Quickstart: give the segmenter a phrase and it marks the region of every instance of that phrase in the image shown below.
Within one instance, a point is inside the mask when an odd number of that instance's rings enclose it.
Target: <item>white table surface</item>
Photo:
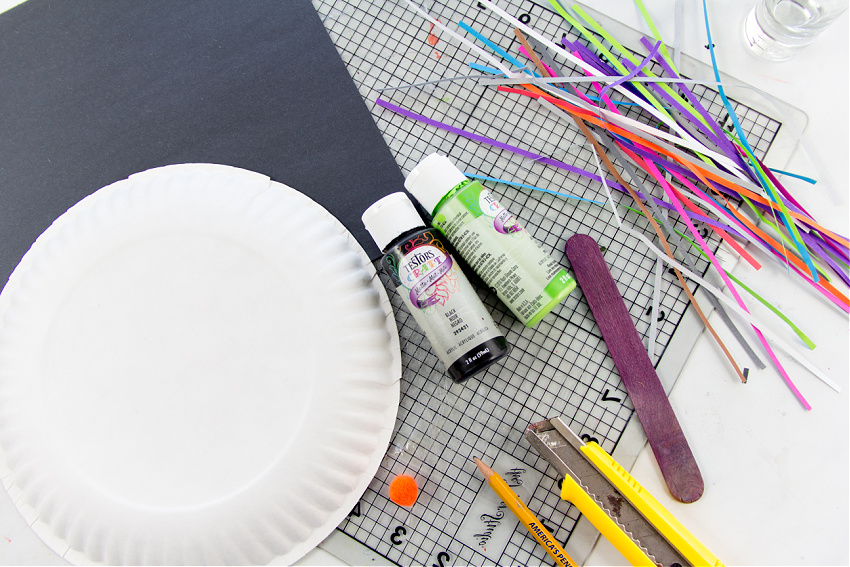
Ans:
[[[751,370],[748,385],[738,382],[716,345],[705,332],[698,341],[669,397],[701,468],[707,486],[700,501],[686,506],[671,499],[649,448],[643,450],[631,473],[727,565],[850,565],[848,532],[850,425],[848,418],[848,346],[848,317],[775,264],[769,263],[758,273],[741,262],[733,272],[793,319],[819,346],[810,352],[776,319],[752,305],[754,312],[843,388],[840,393],[834,392],[792,359],[777,350],[782,363],[813,407],[810,412],[803,409],[774,369]],[[823,225],[845,236],[850,232],[848,173],[848,19],[847,13],[794,61],[771,63],[752,56],[742,44],[740,27],[753,0],[709,0],[709,14],[718,63],[723,72],[759,87],[809,115],[805,133],[825,169],[819,172],[799,149],[785,169],[821,179],[824,170],[833,188],[794,183],[789,188],[799,202]],[[61,558],[44,545],[18,514],[5,491],[0,496],[0,564],[65,564]],[[692,0],[684,8],[683,52],[710,64],[700,2]],[[632,0],[584,0],[587,4],[637,29],[646,29]],[[644,0],[663,37],[671,42],[674,36],[672,0]],[[603,539],[590,557],[588,565],[621,565],[625,560]],[[301,560],[304,565],[343,565],[335,557],[318,548]],[[16,4],[18,0],[0,0],[0,12]],[[743,361],[744,355],[733,348],[736,358]],[[715,314],[710,321],[724,327]]]

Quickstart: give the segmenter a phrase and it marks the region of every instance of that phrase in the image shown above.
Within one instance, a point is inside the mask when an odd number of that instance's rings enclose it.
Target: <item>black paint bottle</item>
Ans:
[[[362,216],[362,221],[383,253],[382,268],[393,282],[407,307],[429,340],[437,355],[455,382],[461,382],[478,373],[507,354],[510,348],[505,338],[456,262],[449,252],[442,235],[435,229],[427,228],[409,198],[400,191],[383,198],[368,208]]]

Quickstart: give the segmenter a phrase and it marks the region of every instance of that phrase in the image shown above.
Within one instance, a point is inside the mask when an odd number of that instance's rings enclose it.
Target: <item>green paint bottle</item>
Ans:
[[[433,349],[454,382],[462,382],[485,369],[509,353],[510,346],[458,264],[452,257],[442,235],[434,229],[426,227],[408,196],[400,192],[386,196],[372,205],[362,215],[362,222],[384,254],[381,263],[382,268],[392,281],[406,306],[430,342]]]
[[[405,187],[432,216],[432,225],[445,235],[452,246],[523,324],[530,327],[535,325],[575,289],[576,283],[569,273],[545,252],[523,228],[511,213],[501,206],[491,193],[478,182],[467,178],[447,157],[437,154],[430,154],[411,171],[405,182]]]

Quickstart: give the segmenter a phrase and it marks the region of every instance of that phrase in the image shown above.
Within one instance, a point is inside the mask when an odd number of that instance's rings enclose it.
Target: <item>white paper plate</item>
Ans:
[[[293,562],[322,540],[345,518],[371,481],[387,448],[398,408],[401,369],[398,337],[387,296],[363,250],[336,219],[303,194],[255,173],[224,166],[197,164],[152,169],[101,189],[66,212],[37,240],[15,271],[0,298],[0,445],[11,473],[5,483],[22,513],[54,534],[44,539],[72,562],[195,564]]]

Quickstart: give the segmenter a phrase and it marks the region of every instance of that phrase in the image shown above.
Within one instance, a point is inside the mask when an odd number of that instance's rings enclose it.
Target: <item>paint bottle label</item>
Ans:
[[[475,347],[493,339],[504,341],[501,331],[497,327],[481,302],[476,292],[459,267],[448,252],[444,243],[430,230],[423,230],[388,250],[382,261],[383,270],[389,275],[409,310],[430,341],[436,353],[447,369],[460,362],[462,366],[474,366],[479,357],[490,358],[504,353],[474,351]],[[461,357],[473,359],[460,361]]]
[[[525,325],[533,326],[572,291],[576,284],[572,277],[540,247],[508,210],[501,206],[492,194],[477,181],[467,181],[438,206],[432,224],[442,232],[471,267]]]

